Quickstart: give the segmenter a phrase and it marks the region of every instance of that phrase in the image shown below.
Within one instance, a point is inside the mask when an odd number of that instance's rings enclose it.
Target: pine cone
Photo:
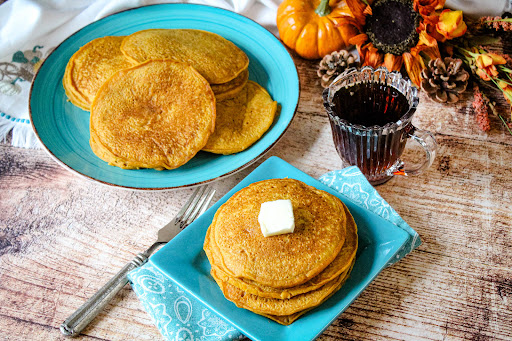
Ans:
[[[431,99],[441,103],[454,103],[458,101],[468,85],[469,73],[461,67],[462,65],[462,60],[449,57],[445,57],[444,60],[440,58],[434,60],[430,60],[427,67],[421,71],[422,83],[422,87]]]
[[[335,51],[330,54],[326,55],[320,62],[318,67],[317,74],[321,79],[321,84],[324,88],[328,87],[333,80],[340,74],[347,69],[355,65],[355,57],[344,49],[339,51]]]

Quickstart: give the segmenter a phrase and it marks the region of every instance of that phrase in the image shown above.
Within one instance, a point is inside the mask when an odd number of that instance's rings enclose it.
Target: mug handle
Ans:
[[[412,130],[408,133],[408,137],[420,144],[423,148],[425,152],[425,161],[419,166],[415,168],[408,169],[404,167],[404,162],[400,160],[393,167],[388,170],[389,175],[406,175],[404,176],[413,175],[418,175],[428,168],[432,165],[436,155],[437,143],[432,133],[426,130],[419,129],[414,126]]]

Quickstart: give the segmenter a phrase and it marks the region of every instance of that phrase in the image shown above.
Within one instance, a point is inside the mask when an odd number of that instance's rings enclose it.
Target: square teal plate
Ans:
[[[340,193],[332,189],[282,160],[272,156],[251,173],[207,211],[153,256],[149,261],[180,286],[252,340],[312,340],[323,332],[361,293],[386,266],[408,239],[408,234],[400,228],[377,215],[356,204]],[[203,244],[206,232],[219,206],[226,202],[234,193],[255,182],[267,179],[286,177],[297,179],[317,188],[329,192],[342,200],[351,212],[358,226],[359,246],[353,271],[344,286],[334,295],[318,307],[307,313],[289,326],[284,326],[247,310],[236,307],[235,304],[225,299],[217,284],[210,275],[210,264],[203,250]]]

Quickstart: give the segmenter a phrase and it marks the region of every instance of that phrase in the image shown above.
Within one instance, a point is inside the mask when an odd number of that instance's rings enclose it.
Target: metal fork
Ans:
[[[177,214],[176,217],[158,231],[158,237],[156,242],[145,251],[136,255],[134,259],[128,263],[109,281],[88,300],[61,324],[60,329],[63,334],[67,336],[77,336],[99,313],[118,292],[125,286],[128,281],[127,276],[128,272],[144,264],[152,253],[161,245],[166,243],[172,239],[176,234],[176,227],[183,229],[187,226],[206,210],[213,197],[216,190],[203,186],[196,189],[187,202]]]

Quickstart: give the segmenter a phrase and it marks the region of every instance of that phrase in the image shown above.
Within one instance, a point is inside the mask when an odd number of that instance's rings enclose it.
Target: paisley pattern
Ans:
[[[203,340],[219,340],[225,335],[230,332],[230,326],[225,323],[222,323],[222,319],[207,309],[202,309],[202,319],[197,323],[202,329],[204,337]],[[243,338],[243,336],[239,336],[239,338]]]
[[[145,310],[149,313],[157,327],[166,340],[180,341],[239,340],[245,337],[229,324],[207,309],[201,304],[178,287],[151,264],[147,263],[141,267],[132,271],[128,276],[133,289],[141,301]]]
[[[422,243],[419,236],[399,215],[379,194],[370,184],[358,168],[354,166],[340,170],[332,171],[321,176],[319,180],[328,186],[340,192],[361,206],[375,213],[406,231],[410,236],[408,242],[402,247],[393,261],[387,265],[395,263],[412,251]]]
[[[239,340],[245,338],[242,334],[226,322],[183,291],[149,263],[131,272],[128,276],[134,289],[145,309],[152,317],[156,325],[166,340],[187,341]],[[320,181],[343,194],[353,201],[365,208],[377,214],[406,231],[410,236],[409,240],[398,253],[396,258],[389,265],[398,261],[420,245],[421,241],[418,235],[378,193],[369,183],[357,167],[349,167],[344,169],[327,173],[320,177]]]

